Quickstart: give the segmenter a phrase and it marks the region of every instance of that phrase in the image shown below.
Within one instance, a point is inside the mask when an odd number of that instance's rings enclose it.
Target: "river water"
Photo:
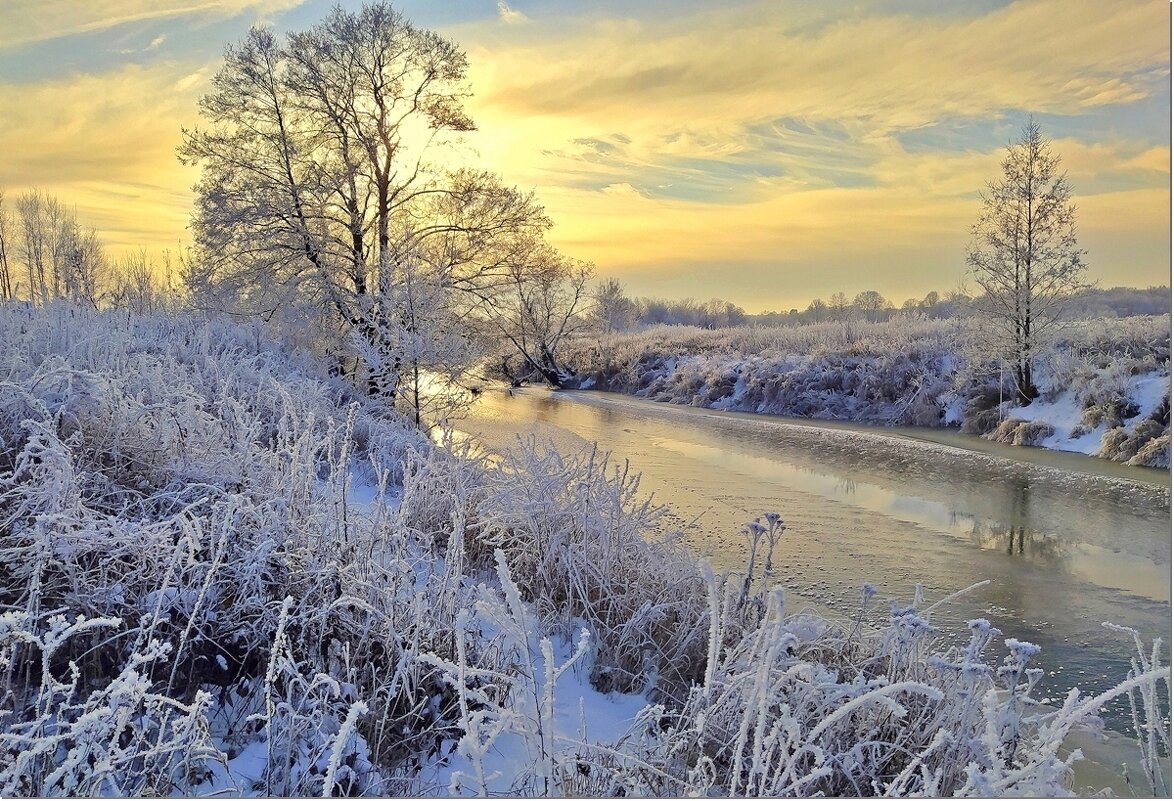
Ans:
[[[744,570],[748,551],[741,526],[766,511],[779,511],[788,527],[774,560],[792,612],[806,605],[822,613],[848,617],[858,610],[862,585],[870,582],[883,598],[910,602],[919,583],[929,603],[987,578],[991,582],[936,610],[931,621],[947,632],[963,630],[967,618],[986,617],[1008,636],[1042,645],[1037,665],[1046,671],[1042,694],[1056,698],[1075,685],[1088,692],[1107,689],[1125,676],[1134,647],[1130,639],[1101,625],[1105,620],[1137,629],[1147,643],[1155,636],[1168,642],[1171,628],[1171,516],[1169,471],[1125,467],[1084,456],[1002,446],[957,433],[820,423],[682,407],[595,392],[552,392],[536,389],[488,392],[457,428],[494,450],[533,434],[568,453],[595,442],[642,473],[642,489],[673,508],[672,520],[698,554],[710,554],[719,570]],[[1105,710],[1112,728],[1125,728],[1122,704]]]

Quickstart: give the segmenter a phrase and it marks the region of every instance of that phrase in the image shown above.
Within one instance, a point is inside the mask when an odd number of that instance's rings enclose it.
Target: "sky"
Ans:
[[[1104,287],[1170,284],[1171,148],[1170,4],[1164,0],[957,0],[800,1],[606,0],[404,0],[396,5],[414,22],[457,41],[470,59],[472,148],[510,184],[535,191],[556,224],[549,238],[568,255],[594,262],[601,278],[619,278],[631,295],[728,299],[753,312],[805,307],[812,298],[875,289],[895,303],[963,286],[965,250],[986,182],[997,179],[1004,150],[1033,115],[1062,159],[1078,205],[1078,235],[1094,280]],[[3,0],[0,4],[0,187],[9,198],[34,187],[55,194],[101,233],[114,255],[143,247],[152,252],[185,245],[196,172],[175,160],[181,129],[198,125],[197,98],[208,90],[227,44],[239,41],[254,23],[285,32],[308,29],[335,5],[327,0]]]

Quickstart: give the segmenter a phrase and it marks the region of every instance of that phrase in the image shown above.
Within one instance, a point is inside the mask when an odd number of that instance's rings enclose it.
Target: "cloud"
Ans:
[[[622,183],[610,184],[599,190],[610,197],[639,196],[642,194],[629,183],[623,182]]]
[[[146,53],[158,50],[164,44],[168,38],[166,34],[160,34],[152,39],[144,48],[115,48],[111,51],[123,55],[133,55],[141,52]]]
[[[1026,107],[1037,112],[1077,113],[1088,107],[1134,100],[1154,93],[1165,76],[1150,71],[1155,64],[1168,64],[1168,10],[1157,4],[1044,1],[1015,4],[980,17],[947,18],[868,15],[831,22],[812,33],[792,30],[783,6],[755,3],[668,20],[581,21],[565,35],[527,38],[497,52],[487,101],[521,113],[611,117],[620,119],[694,116],[699,125],[784,115],[816,120],[859,118],[890,129],[917,127],[946,115],[979,116]]]
[[[1085,203],[1085,197],[1169,186],[1169,131],[1146,122],[1157,113],[1130,117],[1137,104],[1169,104],[1169,10],[1164,4],[1047,0],[999,6],[959,5],[918,16],[885,12],[882,7],[748,2],[655,16],[634,6],[624,18],[545,16],[522,28],[460,29],[453,34],[469,51],[476,94],[472,110],[480,128],[475,138],[484,159],[523,187],[534,186],[557,223],[552,237],[572,254],[597,261],[602,274],[658,276],[667,281],[686,263],[822,265],[820,274],[846,281],[862,265],[890,265],[895,276],[921,268],[923,289],[955,286],[979,190],[997,176],[1004,146],[1030,112],[1063,123],[1058,147],[1091,232],[1115,225],[1106,202]],[[1106,275],[1119,268],[1110,248],[1093,269]],[[1159,217],[1170,206],[1167,189],[1148,196]],[[1136,270],[1168,270],[1168,256]],[[935,268],[951,270],[950,280],[924,277]],[[1112,208],[1124,212],[1137,201],[1120,199]]]
[[[0,49],[109,29],[130,23],[196,15],[228,18],[249,10],[264,13],[295,7],[304,0],[6,0],[0,7]]]
[[[998,176],[1004,149],[1000,143],[983,150],[905,149],[895,137],[868,139],[861,132],[796,131],[772,161],[751,133],[736,157],[726,157],[723,170],[686,159],[671,181],[663,179],[665,161],[646,160],[653,154],[627,148],[612,136],[584,137],[562,149],[544,151],[540,165],[534,165],[533,148],[517,170],[535,180],[540,197],[556,222],[551,241],[571,254],[597,263],[601,275],[621,278],[638,294],[717,294],[752,309],[804,303],[813,296],[876,289],[894,300],[954,288],[963,273],[963,252],[979,207],[978,192]],[[1167,145],[1155,148],[1135,139],[1101,143],[1058,138],[1053,145],[1075,189],[1081,244],[1090,249],[1093,275],[1112,284],[1160,284],[1168,270],[1170,196]],[[778,174],[730,173],[740,157],[748,165],[772,165]],[[731,175],[742,183],[719,197],[719,188]],[[711,281],[715,268],[727,279]],[[788,128],[786,123],[774,123],[771,130]],[[695,154],[695,142],[682,149]],[[710,187],[698,195],[698,184]]]
[[[921,16],[891,13],[878,6],[744,0],[731,4],[625,6],[623,17],[601,18],[596,8],[573,4],[529,18],[503,0],[495,17],[445,29],[470,55],[474,95],[469,108],[480,129],[468,138],[478,161],[539,196],[557,223],[551,237],[567,254],[596,261],[604,276],[639,277],[642,292],[721,295],[752,308],[874,288],[895,300],[955,286],[979,190],[997,175],[1003,149],[1029,111],[1044,117],[1078,196],[1081,235],[1095,275],[1114,283],[1161,283],[1169,267],[1169,9],[1162,4],[1068,0],[940,6]],[[180,126],[196,123],[196,99],[217,67],[200,59],[172,60],[182,38],[151,41],[152,63],[17,87],[0,85],[0,185],[13,194],[35,184],[78,206],[79,216],[102,229],[116,246],[173,246],[187,223],[195,174],[175,161]],[[163,17],[258,15],[298,4],[299,0],[0,0],[0,48]]]
[[[75,74],[63,79],[17,86],[0,84],[0,107],[6,123],[0,127],[0,152],[7,154],[0,168],[0,185],[11,195],[36,187],[57,195],[64,202],[77,207],[79,219],[99,229],[116,251],[138,247],[174,247],[186,230],[196,172],[179,164],[175,156],[181,125],[191,126],[196,120],[196,100],[203,83],[191,80],[181,89],[176,86],[176,74],[207,74],[171,62],[128,66],[100,75]]]
[[[174,84],[174,89],[179,92],[184,93],[199,85],[208,78],[211,71],[211,66],[205,66],[195,71],[182,76]]]
[[[499,17],[502,21],[508,25],[515,25],[528,22],[529,18],[524,13],[509,6],[505,0],[498,0],[497,6]]]

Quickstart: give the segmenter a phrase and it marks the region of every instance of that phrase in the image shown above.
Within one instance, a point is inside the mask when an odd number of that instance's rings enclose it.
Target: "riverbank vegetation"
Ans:
[[[579,371],[582,387],[622,392],[660,401],[712,408],[887,425],[950,426],[1001,441],[1079,451],[1134,464],[1170,467],[1170,316],[1166,315],[1072,321],[1049,338],[1047,356],[1039,358],[1035,378],[1043,394],[1027,407],[1018,402],[1011,372],[981,346],[981,318],[930,319],[917,315],[870,323],[857,317],[810,325],[705,329],[686,326],[661,326],[606,335],[597,342],[580,341],[565,356]]]
[[[770,512],[745,526],[753,556],[745,572],[719,576],[664,534],[636,476],[599,453],[560,454],[532,441],[493,461],[433,445],[408,421],[265,330],[203,317],[99,313],[64,304],[0,307],[3,470],[0,474],[0,670],[0,791],[5,795],[247,794],[810,795],[1058,794],[1069,791],[1074,760],[1061,745],[1072,728],[1094,726],[1102,698],[1070,693],[1057,708],[1035,705],[1034,645],[1000,637],[996,621],[972,620],[968,642],[938,639],[931,603],[919,597],[884,604],[863,586],[859,612],[849,621],[827,621],[795,607],[771,576],[787,546],[784,520]],[[1162,793],[1168,738],[1155,695],[1170,673],[1147,647],[1115,693],[1133,694],[1148,779]]]

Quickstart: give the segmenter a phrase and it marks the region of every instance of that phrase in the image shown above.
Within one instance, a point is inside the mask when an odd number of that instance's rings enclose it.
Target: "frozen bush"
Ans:
[[[782,588],[761,589],[756,604],[743,604],[737,585],[703,567],[707,577],[711,619],[706,674],[681,706],[649,705],[617,746],[585,762],[576,786],[607,795],[880,796],[1067,795],[1077,753],[1062,755],[1063,738],[1076,727],[1097,726],[1096,710],[1112,695],[1140,694],[1137,728],[1142,742],[1149,743],[1147,776],[1157,772],[1161,754],[1168,754],[1168,738],[1153,692],[1161,681],[1169,682],[1169,669],[1139,650],[1142,658],[1121,686],[1089,699],[1072,690],[1059,710],[1042,708],[1032,694],[1041,672],[1029,666],[1038,647],[1009,638],[1001,664],[992,664],[988,652],[1001,635],[986,619],[971,620],[969,642],[961,646],[945,646],[928,620],[935,606],[893,604],[885,627],[875,631],[861,624],[873,593],[866,587],[859,621],[846,628],[787,614]]]
[[[1037,421],[1026,421],[1012,417],[1004,419],[993,431],[983,436],[995,442],[1024,446],[1037,446],[1045,439],[1056,432],[1052,425]]]
[[[484,563],[493,549],[503,549],[510,570],[546,625],[557,622],[565,635],[583,621],[598,639],[592,682],[602,690],[675,692],[700,674],[701,644],[690,624],[702,617],[704,598],[699,580],[683,545],[658,533],[656,524],[663,512],[639,492],[639,478],[625,465],[612,465],[609,457],[589,448],[568,457],[531,439],[508,452],[487,476],[489,492],[478,514],[477,559]]]
[[[1171,434],[1168,427],[1166,431],[1160,435],[1150,440],[1140,447],[1137,452],[1127,463],[1131,465],[1169,469],[1171,465]]]

